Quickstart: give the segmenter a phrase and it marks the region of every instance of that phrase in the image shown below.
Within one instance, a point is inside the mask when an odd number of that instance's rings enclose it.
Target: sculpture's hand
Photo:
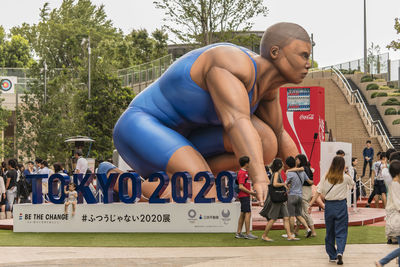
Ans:
[[[268,192],[268,186],[266,182],[261,180],[255,180],[253,183],[253,190],[256,191],[256,195],[259,202],[264,203],[265,200],[267,196]]]

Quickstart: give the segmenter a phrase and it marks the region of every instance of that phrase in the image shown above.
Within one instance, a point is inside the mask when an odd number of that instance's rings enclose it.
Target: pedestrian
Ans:
[[[237,178],[240,192],[238,193],[238,197],[241,204],[241,211],[238,222],[238,226],[237,231],[235,237],[237,238],[254,239],[258,237],[250,233],[251,206],[250,195],[256,196],[256,192],[251,190],[251,186],[249,182],[250,178],[248,174],[249,163],[250,161],[249,157],[244,156],[239,159],[239,163],[241,167],[238,173]],[[241,232],[243,227],[243,224],[245,224],[246,234],[243,235]]]
[[[396,236],[399,241],[400,235],[400,161],[394,160],[390,162],[389,172],[393,178],[392,183],[389,184],[388,196],[388,200],[386,208],[386,236]],[[380,260],[376,262],[376,266],[380,267],[385,265],[398,256],[398,266],[400,266],[400,248],[397,248],[386,256]]]
[[[15,160],[11,159],[10,159],[7,166],[8,170],[6,174],[6,180],[5,184],[6,190],[6,199],[7,197],[6,206],[6,210],[7,218],[11,220],[12,216],[13,205],[17,195],[17,175],[18,177],[17,170],[17,164]]]
[[[42,160],[39,164],[39,169],[38,174],[47,175],[47,178],[42,178],[42,191],[45,202],[48,202],[48,180],[51,175],[53,172],[49,168],[48,162],[46,160]]]
[[[5,207],[6,209],[6,190],[3,176],[0,176],[0,220],[2,220],[6,218]]]
[[[312,187],[313,185],[306,181],[303,183],[302,190],[302,216],[311,230],[311,236],[315,237],[316,235],[314,224],[312,217],[308,212],[309,207],[309,203],[311,200],[313,195],[312,191]],[[304,154],[300,154],[295,157],[296,161],[296,167],[298,168],[302,168],[309,179],[309,180],[313,181],[313,172],[311,169],[310,164],[307,159],[307,158]],[[294,230],[295,235],[299,235],[298,234],[300,223],[299,219],[296,222],[296,226]]]
[[[358,163],[358,159],[356,157],[352,157],[352,164],[350,168],[348,173],[353,179],[356,185],[356,187],[351,193],[351,201],[352,205],[357,205],[357,200],[360,196],[361,194],[360,189],[360,181],[357,181],[357,171],[356,167]],[[356,190],[355,194],[356,196],[354,200],[354,190]]]
[[[309,238],[311,236],[312,232],[310,228],[302,215],[302,197],[303,193],[302,192],[303,184],[306,182],[312,186],[313,183],[308,177],[304,171],[292,171],[289,169],[287,173],[287,178],[286,183],[289,187],[288,200],[288,207],[290,227],[291,232],[294,232],[294,226],[295,218],[303,224],[306,230],[306,238]],[[296,159],[290,156],[285,161],[288,167],[292,168],[296,167]]]
[[[366,141],[366,146],[363,150],[363,159],[364,157],[363,172],[361,177],[362,179],[365,175],[365,173],[367,165],[369,165],[369,178],[371,178],[372,170],[372,163],[374,155],[374,150],[371,146],[371,141],[369,140]]]
[[[320,182],[317,187],[317,193],[310,202],[309,212],[311,212],[311,207],[314,203],[319,195],[323,195],[325,199],[325,208],[324,215],[326,227],[325,247],[329,258],[329,262],[335,262],[339,265],[343,265],[343,255],[346,245],[348,230],[348,212],[346,200],[349,191],[354,185],[353,179],[349,175],[344,173],[345,167],[345,161],[343,157],[335,156],[333,160],[328,172]],[[336,248],[335,245],[335,240],[336,242]]]
[[[268,234],[277,219],[283,218],[284,226],[287,236],[287,240],[292,241],[296,241],[300,240],[293,235],[290,230],[289,215],[287,207],[287,201],[281,202],[274,202],[272,201],[269,193],[265,202],[263,211],[259,214],[267,218],[268,222],[265,228],[265,230],[261,238],[265,241],[269,242],[273,242],[274,240],[268,237]],[[276,188],[284,188],[288,189],[280,174],[283,169],[283,163],[281,159],[275,158],[271,166],[272,177],[271,182],[272,186]]]
[[[82,150],[78,149],[76,149],[74,155],[74,156],[77,161],[75,171],[74,173],[79,174],[86,174],[86,173],[88,169],[88,161],[81,155],[83,155]]]
[[[375,174],[373,191],[369,197],[366,207],[370,207],[370,203],[371,204],[373,199],[375,199],[375,207],[379,207],[379,196],[381,196],[384,208],[386,205],[386,187],[385,182],[384,173],[387,172],[388,166],[387,162],[386,153],[385,152],[381,152],[379,156],[379,161],[375,162],[374,165],[374,170]]]

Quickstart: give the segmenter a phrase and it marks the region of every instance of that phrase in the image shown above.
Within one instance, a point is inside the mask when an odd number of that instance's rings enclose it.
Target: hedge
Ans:
[[[371,94],[371,98],[380,97],[384,97],[388,96],[386,92],[375,92]]]
[[[400,101],[396,98],[389,98],[388,100],[383,103],[382,102],[382,106],[395,105],[400,105]]]
[[[366,88],[366,90],[375,90],[379,89],[379,85],[378,85],[375,83],[370,83],[372,84],[368,84]]]
[[[361,83],[365,82],[369,82],[373,81],[373,78],[369,75],[365,75],[367,76],[363,76],[361,79]]]
[[[400,124],[400,119],[397,119],[393,121],[392,124],[393,125],[395,125]]]
[[[395,108],[389,108],[385,110],[385,115],[397,115],[397,112]]]

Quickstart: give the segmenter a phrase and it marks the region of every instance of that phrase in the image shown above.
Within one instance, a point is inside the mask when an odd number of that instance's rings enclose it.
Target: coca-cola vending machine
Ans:
[[[284,128],[296,143],[299,153],[305,154],[310,161],[311,167],[315,170],[314,175],[314,183],[318,185],[320,177],[321,142],[325,140],[325,113],[324,92],[324,88],[320,87],[280,87],[280,102],[282,110]]]

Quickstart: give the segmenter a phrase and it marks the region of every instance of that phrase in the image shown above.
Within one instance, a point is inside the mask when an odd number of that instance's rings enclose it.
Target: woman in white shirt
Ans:
[[[317,198],[321,195],[325,198],[325,210],[324,214],[326,227],[326,232],[325,243],[326,251],[329,257],[329,261],[333,262],[337,261],[338,266],[343,264],[343,255],[346,245],[348,230],[348,213],[346,199],[349,191],[354,185],[353,179],[349,175],[344,173],[345,169],[345,161],[343,157],[335,156],[333,160],[328,172],[320,182],[317,187],[317,193],[310,202],[310,207],[309,212],[311,212],[311,208]],[[337,249],[335,246],[335,240],[336,241]]]
[[[400,239],[400,161],[394,160],[390,162],[389,170],[390,174],[393,178],[392,183],[389,184],[388,196],[386,210],[387,215],[386,218],[386,236],[396,236],[399,241]],[[399,256],[399,267],[400,265],[400,248],[393,251],[376,263],[376,267],[380,267],[385,265],[395,258]]]

